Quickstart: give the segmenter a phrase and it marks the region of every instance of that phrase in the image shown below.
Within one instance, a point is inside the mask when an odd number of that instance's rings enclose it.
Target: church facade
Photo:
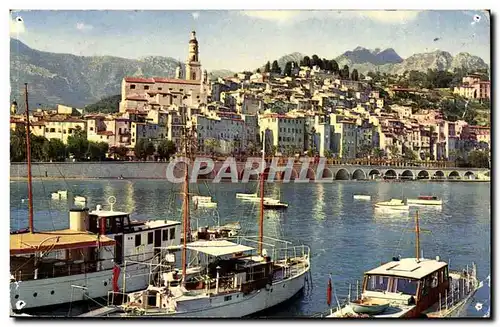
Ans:
[[[199,60],[199,49],[195,31],[192,31],[189,46],[188,58],[186,62],[185,75],[179,65],[176,70],[175,78],[154,77],[150,78],[138,77],[126,77],[122,80],[121,91],[120,112],[139,111],[147,111],[151,109],[166,109],[183,106],[192,107],[198,107],[203,104],[207,104],[207,99],[209,87],[208,75],[206,70],[202,72],[201,63]]]

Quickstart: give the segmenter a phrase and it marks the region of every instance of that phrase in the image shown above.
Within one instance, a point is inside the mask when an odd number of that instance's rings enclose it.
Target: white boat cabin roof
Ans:
[[[403,258],[398,261],[392,261],[384,264],[378,267],[366,272],[365,274],[370,275],[378,275],[402,277],[416,279],[421,279],[426,276],[448,265],[446,262],[439,261],[432,259],[421,259],[417,262],[417,258]]]
[[[91,215],[94,215],[100,217],[109,217],[126,216],[130,215],[129,213],[125,212],[116,211],[102,210],[94,210],[88,213]]]
[[[205,241],[202,240],[190,243],[188,243],[186,248],[195,251],[216,257],[231,254],[239,253],[254,250],[254,248],[225,240],[219,240]]]

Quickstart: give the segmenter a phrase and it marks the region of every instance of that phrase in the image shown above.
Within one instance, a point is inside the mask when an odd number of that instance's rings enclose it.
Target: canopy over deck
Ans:
[[[426,276],[448,265],[446,262],[439,261],[431,259],[421,259],[417,262],[417,258],[404,258],[399,261],[392,261],[384,264],[365,273],[365,274],[376,275],[392,276],[409,278],[416,279],[421,279]]]
[[[247,246],[235,243],[225,240],[218,240],[214,241],[198,241],[187,244],[187,249],[203,253],[208,255],[215,256],[220,256],[254,250],[254,248]]]
[[[10,235],[10,255],[28,254],[40,251],[52,250],[71,249],[93,247],[97,247],[99,242],[101,246],[108,246],[116,244],[114,240],[103,235],[99,236],[86,232],[67,229],[65,230],[39,232],[31,234],[30,233],[14,234]]]

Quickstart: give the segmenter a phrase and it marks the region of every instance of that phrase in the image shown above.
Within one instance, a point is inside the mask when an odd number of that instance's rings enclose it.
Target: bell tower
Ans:
[[[189,50],[188,59],[186,62],[186,77],[185,75],[186,80],[201,80],[202,78],[201,64],[199,61],[199,55],[198,42],[196,38],[196,32],[192,30],[191,37],[189,43]]]

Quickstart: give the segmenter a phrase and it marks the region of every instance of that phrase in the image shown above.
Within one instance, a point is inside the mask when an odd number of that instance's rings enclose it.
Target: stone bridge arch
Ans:
[[[413,171],[409,170],[405,170],[400,174],[400,178],[403,179],[411,179],[411,180],[415,179],[415,177]]]
[[[365,171],[362,169],[358,168],[354,170],[352,174],[352,179],[355,180],[362,180],[367,179],[367,177]]]
[[[350,175],[348,170],[344,168],[339,168],[341,169],[338,169],[335,175],[335,179],[338,180],[348,180],[350,179]]]
[[[398,176],[397,172],[393,169],[389,169],[385,171],[384,175],[384,179],[397,179],[398,177]]]
[[[448,179],[461,179],[460,173],[458,171],[454,170],[455,171],[451,171],[448,175]]]
[[[433,178],[436,179],[445,179],[446,177],[443,171],[439,170],[438,170],[433,174]]]
[[[421,170],[417,175],[417,179],[430,179],[430,175],[428,171],[426,170]]]
[[[371,169],[369,172],[368,177],[369,175],[369,179],[374,179],[380,177],[381,175],[380,171],[377,169]]]
[[[465,171],[464,178],[465,179],[477,179],[476,173],[475,175],[472,171],[467,171],[466,173]]]

